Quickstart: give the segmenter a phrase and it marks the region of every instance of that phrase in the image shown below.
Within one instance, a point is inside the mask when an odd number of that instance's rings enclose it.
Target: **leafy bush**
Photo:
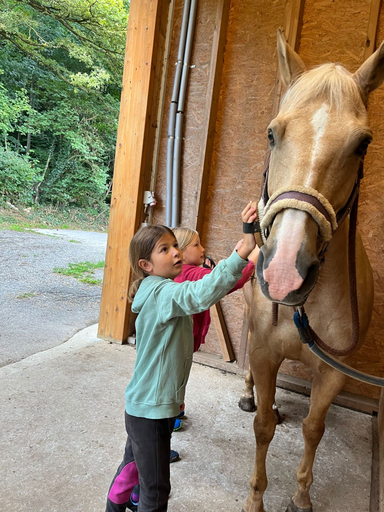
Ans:
[[[0,148],[0,194],[3,198],[8,200],[13,203],[31,203],[33,196],[33,188],[37,181],[41,170],[32,163],[28,158],[13,151]]]

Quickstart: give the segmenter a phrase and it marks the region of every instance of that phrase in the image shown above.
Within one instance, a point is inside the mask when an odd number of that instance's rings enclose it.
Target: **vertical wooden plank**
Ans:
[[[305,4],[305,0],[286,0],[284,26],[283,28],[285,37],[289,45],[297,52],[299,48],[300,42],[304,8]],[[249,344],[249,326],[246,314],[244,313],[243,325],[240,343],[240,351],[241,356],[238,362],[239,366],[245,370],[248,366],[248,358],[245,356],[248,354]],[[282,92],[282,85],[279,74],[279,70],[277,69],[271,115],[271,120],[277,115],[279,108]],[[268,157],[268,151],[266,151],[266,161]]]
[[[225,322],[220,302],[210,308],[210,313],[214,323],[217,333],[221,350],[223,355],[223,359],[228,362],[233,362],[235,359],[235,357],[227,328]]]
[[[287,0],[286,5],[285,13],[284,30],[284,34],[287,41],[290,46],[298,53],[300,42],[302,25],[303,21],[303,15],[305,3],[305,0]]]
[[[195,223],[195,229],[202,235],[209,177],[209,173],[212,159],[213,146],[215,129],[219,99],[225,47],[226,36],[229,16],[230,0],[218,0],[217,5],[215,28],[212,47],[210,63],[209,78],[205,104],[205,113],[204,117],[205,122],[198,165],[198,177],[196,187],[196,203],[194,215]]]
[[[371,56],[374,51],[375,51],[376,45],[377,30],[378,28],[381,0],[371,0],[371,5],[368,25],[366,41],[366,47],[364,53],[364,61]]]
[[[379,512],[384,512],[384,389],[381,389],[381,395],[379,405],[378,423],[379,445]]]
[[[144,190],[149,187],[150,181],[156,130],[156,121],[162,72],[164,49],[169,10],[169,0],[131,0],[127,36],[124,71],[116,149],[113,185],[104,277],[100,311],[98,337],[108,340],[126,342],[129,332],[130,309],[127,299],[131,276],[128,258],[129,243],[142,221],[143,215],[142,203]]]
[[[206,206],[207,193],[212,156],[215,129],[219,99],[226,38],[228,24],[230,4],[230,0],[218,0],[217,5],[215,28],[211,54],[208,84],[205,105],[205,113],[204,117],[205,122],[202,139],[201,150],[198,167],[198,177],[196,189],[196,197],[195,210],[193,216],[195,223],[194,227],[202,237],[204,218],[204,213]],[[235,359],[232,346],[220,304],[220,302],[211,308],[211,313],[215,326],[223,355],[224,361],[232,361]]]
[[[284,30],[284,35],[289,45],[298,53],[300,42],[304,8],[305,4],[305,0],[287,0],[285,9]],[[282,92],[282,84],[280,79],[279,70],[277,70],[275,85],[273,104],[272,103],[271,119],[273,119],[278,113]]]

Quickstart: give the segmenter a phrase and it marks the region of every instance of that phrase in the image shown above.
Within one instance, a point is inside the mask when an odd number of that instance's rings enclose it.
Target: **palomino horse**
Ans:
[[[343,352],[350,344],[352,328],[348,270],[348,218],[337,227],[337,215],[348,202],[357,179],[361,162],[372,136],[366,110],[368,95],[384,80],[384,43],[353,75],[337,64],[324,64],[307,72],[301,59],[286,43],[283,35],[278,33],[278,56],[280,73],[283,84],[288,87],[277,116],[268,126],[268,138],[271,148],[267,189],[269,200],[262,215],[261,227],[268,236],[261,250],[257,265],[257,283],[250,281],[244,289],[250,329],[249,340],[250,367],[257,394],[257,412],[254,422],[256,445],[255,469],[250,481],[251,492],[242,512],[264,512],[263,495],[267,486],[266,463],[267,450],[274,435],[277,419],[273,409],[277,372],[284,358],[299,360],[312,369],[314,374],[309,414],[303,421],[304,453],[297,472],[297,489],[286,512],[311,512],[310,488],[313,481],[312,469],[317,447],[324,433],[326,414],[331,403],[343,387],[346,377],[321,361],[301,342],[292,319],[294,307],[304,304],[313,330],[334,349]],[[373,282],[372,271],[360,237],[357,232],[355,245],[356,253],[357,297],[359,322],[356,351],[364,341],[370,322],[373,304]],[[305,202],[285,195],[288,190],[316,198],[316,208]],[[280,303],[278,324],[271,326],[271,301]],[[348,363],[350,356],[341,358]],[[326,247],[325,259],[320,269]]]

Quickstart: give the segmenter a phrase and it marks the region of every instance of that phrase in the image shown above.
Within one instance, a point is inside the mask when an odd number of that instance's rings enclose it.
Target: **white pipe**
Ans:
[[[192,0],[191,3],[184,59],[177,110],[175,130],[176,134],[174,147],[173,164],[172,206],[172,227],[179,225],[180,219],[180,188],[181,166],[183,131],[184,112],[187,86],[189,73],[196,18],[197,10],[197,0]]]
[[[184,5],[182,22],[177,60],[174,83],[172,94],[170,109],[168,131],[167,154],[166,177],[166,225],[170,227],[172,223],[172,217],[173,203],[172,199],[173,191],[173,168],[174,152],[175,132],[176,116],[182,72],[188,26],[190,15],[190,6],[191,0],[185,0]]]

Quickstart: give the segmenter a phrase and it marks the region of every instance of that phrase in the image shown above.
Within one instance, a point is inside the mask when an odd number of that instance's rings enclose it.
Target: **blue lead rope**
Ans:
[[[308,318],[305,311],[301,316],[299,310],[296,310],[293,317],[296,328],[297,327],[301,341],[305,344],[308,344],[310,348],[314,345],[314,342],[310,328]]]

